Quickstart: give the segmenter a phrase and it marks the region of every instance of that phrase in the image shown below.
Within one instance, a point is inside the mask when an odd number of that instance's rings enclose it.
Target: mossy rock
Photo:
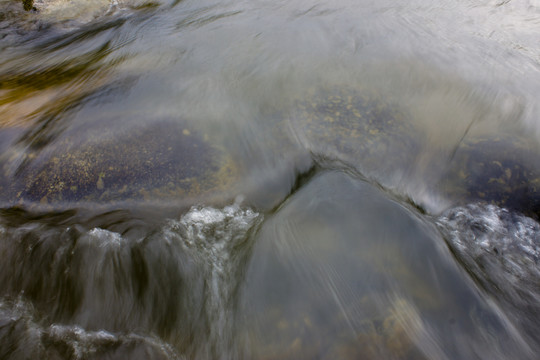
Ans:
[[[29,149],[21,153],[4,154],[3,173],[9,184],[2,193],[3,201],[14,204],[24,204],[97,203],[111,203],[121,201],[149,201],[153,200],[172,201],[180,198],[193,197],[217,191],[230,185],[237,170],[227,154],[195,132],[173,121],[140,127],[111,135],[99,135],[94,131],[90,136],[79,131],[51,142],[41,149]]]
[[[526,141],[522,138],[509,136],[505,138],[474,138],[464,141],[456,151],[438,186],[449,199],[456,205],[474,202],[484,202],[518,211],[527,215],[537,217],[540,212],[540,158],[536,145]]]

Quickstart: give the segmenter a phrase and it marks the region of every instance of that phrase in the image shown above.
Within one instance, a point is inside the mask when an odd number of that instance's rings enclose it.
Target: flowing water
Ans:
[[[367,0],[273,0],[36,0],[32,3],[0,0],[0,359],[537,359],[540,351],[540,139],[540,3],[536,0],[435,1]]]

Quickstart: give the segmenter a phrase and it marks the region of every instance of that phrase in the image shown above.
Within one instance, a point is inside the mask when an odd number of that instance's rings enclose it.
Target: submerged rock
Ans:
[[[30,148],[25,151],[18,152],[14,150],[4,153],[0,170],[6,182],[5,187],[0,196],[4,203],[17,204],[108,203],[123,201],[149,201],[153,200],[174,201],[175,199],[199,196],[230,186],[237,171],[228,155],[192,130],[188,130],[180,124],[170,121],[133,129],[121,132],[112,136],[93,132],[89,134],[80,131],[50,143],[44,148]]]
[[[331,90],[310,90],[305,99],[297,101],[291,116],[291,121],[296,135],[303,145],[317,155],[346,162],[351,164],[366,176],[381,179],[385,176],[399,172],[407,171],[407,165],[415,159],[419,149],[416,133],[405,110],[393,104],[386,102],[375,94],[348,88],[340,88]]]
[[[518,211],[529,216],[537,217],[540,212],[540,161],[535,145],[529,146],[522,138],[514,137],[507,138],[474,138],[464,141],[456,151],[444,173],[441,181],[437,187],[451,199],[453,203],[462,205],[474,202],[481,202],[488,203]]]
[[[292,129],[298,141],[316,157],[320,158],[323,167],[343,166],[348,170],[352,170],[396,193],[421,205],[436,213],[450,206],[462,205],[479,201],[509,208],[538,219],[540,212],[540,148],[534,139],[528,139],[523,135],[490,136],[477,134],[460,140],[455,149],[454,143],[444,144],[433,143],[427,134],[417,124],[407,108],[393,103],[370,91],[344,87],[321,90],[310,90],[304,98],[295,102],[290,117]],[[428,192],[435,199],[436,205],[423,203],[433,201],[424,197]]]

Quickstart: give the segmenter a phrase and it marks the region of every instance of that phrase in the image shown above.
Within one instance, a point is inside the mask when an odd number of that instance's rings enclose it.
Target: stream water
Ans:
[[[540,109],[540,4],[537,0],[431,1],[415,0],[260,1],[228,0],[35,0],[28,12],[18,0],[0,0],[0,359],[537,359],[540,352]]]

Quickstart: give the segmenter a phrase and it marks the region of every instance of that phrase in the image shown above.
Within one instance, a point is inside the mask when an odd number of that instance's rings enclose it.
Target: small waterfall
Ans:
[[[5,260],[0,266],[0,359],[52,358],[60,351],[60,358],[85,359],[89,356],[138,359],[178,359],[180,355],[190,359],[231,359],[240,357],[235,320],[240,290],[251,251],[251,234],[262,220],[262,215],[236,203],[220,209],[201,206],[194,207],[177,220],[170,219],[156,226],[149,226],[142,231],[121,231],[121,220],[116,229],[99,227],[70,226],[50,219],[38,218],[22,227],[0,226],[0,252]],[[134,220],[126,218],[124,222],[129,223]]]

